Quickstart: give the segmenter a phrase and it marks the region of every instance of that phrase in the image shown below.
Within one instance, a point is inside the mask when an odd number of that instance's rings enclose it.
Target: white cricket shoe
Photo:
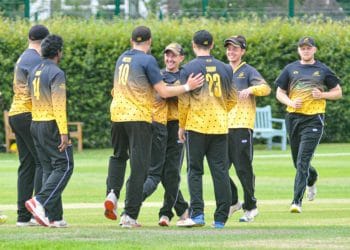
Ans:
[[[45,210],[43,206],[37,201],[35,197],[33,197],[33,198],[25,202],[25,205],[28,211],[33,215],[36,220],[40,225],[48,227],[49,225],[50,224],[48,219],[45,214]]]
[[[309,201],[313,201],[315,199],[317,192],[316,184],[315,183],[311,186],[307,186],[307,197]]]
[[[112,189],[107,196],[104,203],[105,211],[104,213],[105,217],[112,220],[116,220],[117,218],[117,199],[113,189]]]
[[[302,211],[302,209],[300,205],[293,203],[290,208],[290,212],[293,213],[301,213]]]
[[[33,218],[31,218],[30,221],[26,222],[17,222],[16,225],[18,227],[27,227],[40,226],[40,224]]]
[[[228,218],[229,216],[230,218],[233,214],[234,213],[242,208],[242,205],[239,201],[235,204],[230,206]]]
[[[168,227],[170,224],[170,220],[168,216],[163,215],[163,217],[162,215],[159,221],[158,224],[160,226],[166,227],[164,226]]]
[[[123,221],[121,226],[123,227],[121,228],[134,228],[141,227],[141,224],[138,223],[137,220],[134,219],[129,216],[130,215],[125,214],[125,217]]]
[[[50,223],[49,227],[54,228],[67,228],[68,226],[67,222],[66,221],[62,219],[63,220],[55,221],[50,222]]]
[[[239,220],[239,222],[250,222],[254,221],[254,219],[259,213],[257,208],[250,210],[246,210],[244,214]]]

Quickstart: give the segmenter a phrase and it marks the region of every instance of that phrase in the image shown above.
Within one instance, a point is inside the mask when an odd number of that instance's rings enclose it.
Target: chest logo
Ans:
[[[294,75],[296,75],[300,73],[296,70],[294,71],[293,72]]]
[[[240,72],[238,76],[238,78],[245,78],[245,73],[244,72]]]
[[[313,76],[320,76],[320,72],[319,71],[315,71],[313,74]]]

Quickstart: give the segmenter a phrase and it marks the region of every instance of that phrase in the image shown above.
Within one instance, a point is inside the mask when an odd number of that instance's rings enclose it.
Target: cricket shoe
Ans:
[[[233,214],[234,213],[242,208],[242,205],[238,200],[237,203],[233,205],[231,205],[229,211],[229,215],[227,216],[231,217]]]
[[[141,224],[138,223],[136,219],[131,218],[129,215],[125,214],[125,217],[123,221],[121,226],[123,227],[121,228],[134,228],[141,227]]]
[[[293,203],[290,208],[290,212],[293,213],[301,213],[302,211],[302,209],[300,205]]]
[[[67,228],[68,226],[67,222],[66,221],[62,219],[63,220],[55,221],[51,221],[49,227],[52,228]]]
[[[254,221],[254,219],[259,213],[257,208],[250,210],[246,210],[244,214],[239,220],[239,222],[250,222]]]
[[[162,215],[164,216],[161,216],[159,221],[158,224],[160,226],[164,227],[168,227],[170,224],[170,220],[168,216]]]
[[[25,206],[29,212],[33,215],[37,222],[41,225],[47,227],[49,226],[49,221],[45,214],[45,210],[43,206],[37,201],[35,197],[33,197],[33,198],[25,202]]]
[[[176,225],[180,227],[200,227],[205,225],[204,214],[200,214],[194,217],[188,218],[185,220],[178,221]]]
[[[17,227],[27,227],[40,226],[40,224],[35,220],[37,219],[32,218],[27,222],[22,222],[18,221],[16,224]]]
[[[311,186],[307,186],[307,197],[309,201],[313,201],[315,199],[317,192],[316,184],[315,183]]]
[[[111,220],[116,220],[117,218],[117,199],[115,194],[113,190],[111,190],[107,196],[104,203],[105,211],[104,213],[105,217]]]
[[[213,228],[218,229],[223,229],[225,225],[225,223],[216,221],[214,221],[212,225]]]

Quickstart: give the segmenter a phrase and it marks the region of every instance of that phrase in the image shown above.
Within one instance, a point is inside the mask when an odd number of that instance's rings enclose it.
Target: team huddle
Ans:
[[[214,186],[216,205],[212,227],[224,228],[226,222],[233,213],[242,209],[244,213],[239,222],[251,222],[258,214],[253,165],[253,134],[256,106],[254,97],[270,95],[271,88],[256,69],[242,60],[247,48],[245,36],[238,35],[227,38],[222,45],[226,48],[228,64],[214,58],[211,54],[214,44],[213,34],[205,30],[195,32],[192,39],[192,48],[196,58],[181,66],[185,56],[183,46],[174,42],[166,46],[163,52],[165,68],[161,70],[155,58],[149,54],[152,42],[151,30],[143,25],[132,30],[131,39],[132,48],[120,55],[116,63],[110,110],[112,123],[111,128],[113,154],[109,159],[105,206],[105,217],[112,220],[118,220],[117,206],[124,180],[128,159],[130,167],[130,175],[126,182],[125,206],[120,216],[120,225],[124,228],[141,227],[137,221],[142,203],[155,191],[160,181],[164,188],[163,206],[159,210],[159,226],[169,226],[175,212],[179,218],[175,225],[182,227],[205,226],[202,177],[204,172],[204,157],[207,160]],[[18,216],[16,225],[20,227],[38,225],[50,227],[68,227],[63,215],[61,195],[74,169],[72,148],[69,142],[67,125],[65,73],[58,67],[62,55],[63,43],[61,36],[51,35],[45,26],[34,25],[29,32],[29,47],[16,62],[14,82],[14,97],[9,116],[11,126],[16,135],[20,164],[18,171]],[[326,101],[339,99],[342,95],[339,78],[324,64],[314,59],[316,44],[312,37],[302,37],[298,43],[298,52],[301,59],[286,66],[276,80],[276,98],[287,107],[286,124],[296,173],[294,187],[294,197],[290,209],[291,213],[300,213],[305,191],[309,200],[314,200],[316,193],[317,171],[310,163],[323,132]],[[190,199],[188,204],[179,188],[181,167],[186,152],[187,176]],[[237,187],[228,174],[232,164],[243,189],[243,204],[239,200]]]

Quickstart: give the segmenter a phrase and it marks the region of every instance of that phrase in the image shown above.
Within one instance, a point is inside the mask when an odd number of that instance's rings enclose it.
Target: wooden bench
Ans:
[[[267,143],[268,149],[271,149],[274,144],[280,146],[282,150],[286,150],[287,139],[287,135],[285,121],[284,119],[276,118],[272,118],[271,107],[272,106],[268,105],[264,107],[256,107],[256,117],[254,130],[253,137],[256,138],[260,138],[267,139]],[[273,137],[280,137],[280,143],[273,142]],[[278,128],[274,127],[273,124],[279,124]]]
[[[82,132],[83,123],[81,122],[68,122],[69,132],[69,137],[72,138],[77,139],[78,145],[78,150],[80,153],[83,149],[83,130]],[[4,118],[5,136],[5,140],[6,152],[10,152],[10,149],[11,141],[15,141],[16,139],[15,135],[10,126],[9,121],[8,111],[4,110]]]

